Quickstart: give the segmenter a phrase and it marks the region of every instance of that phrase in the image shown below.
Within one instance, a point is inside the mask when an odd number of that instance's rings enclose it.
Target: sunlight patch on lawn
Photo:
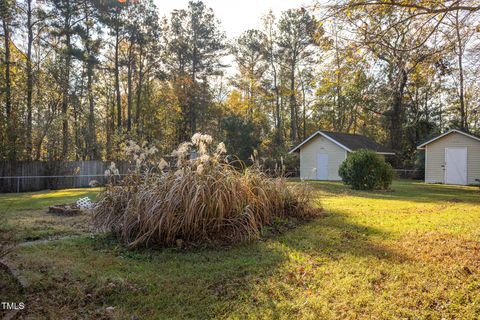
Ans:
[[[52,191],[48,193],[38,192],[40,193],[32,193],[29,198],[35,199],[56,198],[71,197],[75,197],[79,196],[88,195],[96,192],[100,192],[103,188],[91,188],[87,189],[67,189],[55,191]]]
[[[0,194],[0,214],[5,211],[11,211],[35,209],[48,209],[48,206],[56,204],[73,202],[82,197],[88,196],[94,200],[96,196],[103,188],[86,188],[82,189],[51,190],[23,193],[16,193]]]

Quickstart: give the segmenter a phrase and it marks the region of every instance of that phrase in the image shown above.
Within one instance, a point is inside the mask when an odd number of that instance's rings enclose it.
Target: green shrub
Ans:
[[[362,149],[350,154],[347,158],[341,165],[339,170],[339,174],[345,184],[350,185],[353,189],[360,190],[388,189],[390,186],[394,176],[394,171],[390,164],[386,163],[383,157],[370,150]]]
[[[169,246],[181,243],[198,243],[247,241],[258,237],[263,227],[270,225],[277,219],[290,217],[306,219],[314,216],[320,211],[309,204],[312,198],[306,189],[288,185],[285,178],[268,178],[256,165],[241,171],[225,161],[225,146],[221,142],[216,149],[211,146],[212,140],[210,136],[195,134],[191,142],[181,144],[172,154],[177,161],[173,166],[162,159],[155,163],[148,163],[148,155],[155,153],[154,149],[132,143],[127,147],[133,155],[138,169],[126,176],[121,183],[108,185],[106,191],[99,195],[94,211],[94,224],[97,229],[112,232],[130,249],[151,245]],[[106,172],[106,176],[117,175],[118,171],[113,166]],[[197,155],[195,159],[190,159],[193,150]]]

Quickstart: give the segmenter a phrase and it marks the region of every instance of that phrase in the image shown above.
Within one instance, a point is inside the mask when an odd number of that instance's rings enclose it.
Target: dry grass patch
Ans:
[[[398,241],[399,246],[398,251],[409,257],[409,259],[437,263],[442,265],[446,268],[452,267],[460,269],[470,275],[473,270],[480,271],[480,242],[468,239],[464,239],[459,236],[445,233],[431,232],[424,233],[416,232],[409,232]]]
[[[284,178],[272,179],[261,172],[258,164],[241,170],[224,160],[225,147],[222,143],[212,150],[211,145],[212,140],[210,136],[195,134],[191,143],[183,143],[171,154],[176,158],[175,170],[164,171],[168,165],[162,158],[158,163],[158,167],[154,167],[148,161],[148,156],[156,152],[150,148],[131,143],[128,147],[137,162],[137,170],[133,172],[119,185],[112,185],[98,197],[98,202],[94,211],[94,223],[97,229],[111,231],[130,248],[152,245],[181,245],[185,243],[235,243],[258,238],[263,227],[270,225],[278,218],[310,219],[320,212],[310,204],[311,196],[305,186],[289,186]],[[115,174],[116,170],[113,166],[106,174]],[[188,159],[193,152],[197,155],[194,159]]]

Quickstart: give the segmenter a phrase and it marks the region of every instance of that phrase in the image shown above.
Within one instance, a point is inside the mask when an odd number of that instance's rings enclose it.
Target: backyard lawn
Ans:
[[[270,235],[257,242],[218,249],[175,249],[127,251],[106,235],[90,235],[87,216],[65,218],[46,214],[48,205],[69,202],[85,196],[93,198],[100,189],[83,189],[0,195],[0,214],[7,218],[7,225],[1,228],[13,233],[19,242],[43,239],[55,239],[46,243],[31,243],[18,249],[9,259],[29,282],[26,292],[11,294],[16,299],[23,299],[26,304],[26,314],[33,318],[76,318],[149,319],[194,318],[337,319],[480,319],[480,191],[478,187],[427,185],[420,182],[395,181],[390,192],[360,192],[350,190],[340,183],[326,182],[310,182],[324,211],[323,217],[274,235]],[[9,278],[1,275],[0,281],[7,282]],[[0,288],[7,288],[7,283],[0,283]],[[0,295],[10,293],[0,289]]]

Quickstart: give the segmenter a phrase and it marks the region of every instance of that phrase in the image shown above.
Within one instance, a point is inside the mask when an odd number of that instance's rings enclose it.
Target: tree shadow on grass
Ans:
[[[337,196],[342,195],[373,199],[402,201],[422,203],[431,203],[442,202],[461,203],[480,204],[480,190],[478,187],[434,184],[426,184],[422,182],[412,181],[396,180],[389,191],[361,191],[353,190],[339,182],[322,182],[310,181],[309,184],[314,190],[326,193],[328,195]]]
[[[255,296],[259,287],[269,278],[275,281],[280,281],[279,286],[285,285],[307,289],[321,266],[331,263],[342,263],[342,260],[369,263],[374,264],[378,261],[388,261],[388,263],[401,264],[408,259],[400,253],[380,244],[372,239],[385,237],[389,235],[378,229],[359,225],[348,221],[347,217],[340,214],[330,214],[301,226],[282,235],[268,239],[262,243],[254,244],[242,256],[235,250],[227,254],[235,256],[234,263],[224,267],[222,271],[216,274],[213,281],[209,286],[220,299],[234,301],[239,296],[250,296],[245,302],[253,306],[258,305]],[[268,309],[273,318],[281,318],[285,315],[278,305],[275,297],[263,297],[261,309]],[[249,261],[252,257],[255,261],[253,265],[245,265],[243,261]],[[233,293],[228,294],[230,288]]]
[[[347,217],[337,213],[332,213],[313,221],[299,225],[286,233],[262,239],[260,241],[213,249],[184,250],[175,248],[156,250],[128,251],[110,238],[100,237],[68,240],[30,249],[27,260],[22,262],[30,272],[45,269],[45,262],[50,273],[40,275],[45,283],[37,288],[48,288],[49,293],[31,292],[35,296],[41,295],[46,298],[42,303],[56,305],[53,301],[48,302],[48,297],[70,294],[74,295],[72,310],[82,305],[82,312],[98,310],[102,306],[113,306],[129,319],[134,315],[144,318],[210,318],[228,314],[233,311],[243,314],[245,305],[258,306],[273,313],[281,311],[275,310],[276,301],[274,297],[255,300],[259,290],[263,292],[266,281],[278,281],[280,285],[297,285],[289,274],[293,268],[307,268],[314,264],[351,259],[388,259],[395,263],[405,261],[404,257],[374,242],[372,238],[386,236],[382,231],[350,222]],[[58,274],[69,274],[70,280],[57,281]],[[303,286],[313,279],[299,279],[298,285]],[[131,294],[128,289],[133,286],[142,294]],[[95,300],[86,300],[86,296],[94,294]],[[36,259],[40,254],[43,259]]]
[[[156,265],[163,275],[152,275],[151,281],[156,284],[155,289],[170,293],[176,302],[185,307],[181,310],[165,305],[167,315],[180,315],[176,312],[181,312],[181,317],[196,317],[194,313],[204,309],[203,303],[207,300],[209,306],[203,316],[210,318],[219,310],[233,302],[242,303],[254,303],[256,292],[263,282],[270,278],[285,280],[289,278],[291,270],[285,265],[292,265],[301,268],[306,268],[312,263],[316,264],[349,259],[389,260],[399,264],[406,259],[400,254],[373,242],[370,237],[385,236],[385,233],[373,228],[357,225],[348,221],[346,217],[339,214],[330,214],[326,216],[302,225],[281,235],[264,239],[258,242],[219,249],[205,249],[185,252],[173,249],[157,252],[141,252],[134,258],[137,264],[142,262],[142,255],[148,255],[149,260],[147,269]],[[199,301],[192,302],[190,294],[198,295]]]
[[[375,257],[381,259],[393,259],[398,261],[402,261],[406,258],[400,254],[380,245],[372,240],[372,238],[380,239],[388,237],[388,233],[379,229],[373,227],[356,224],[348,220],[348,217],[338,212],[333,213],[326,213],[324,217],[304,225],[296,230],[281,236],[276,241],[283,244],[289,248],[308,254],[337,260],[345,256],[364,257]]]

